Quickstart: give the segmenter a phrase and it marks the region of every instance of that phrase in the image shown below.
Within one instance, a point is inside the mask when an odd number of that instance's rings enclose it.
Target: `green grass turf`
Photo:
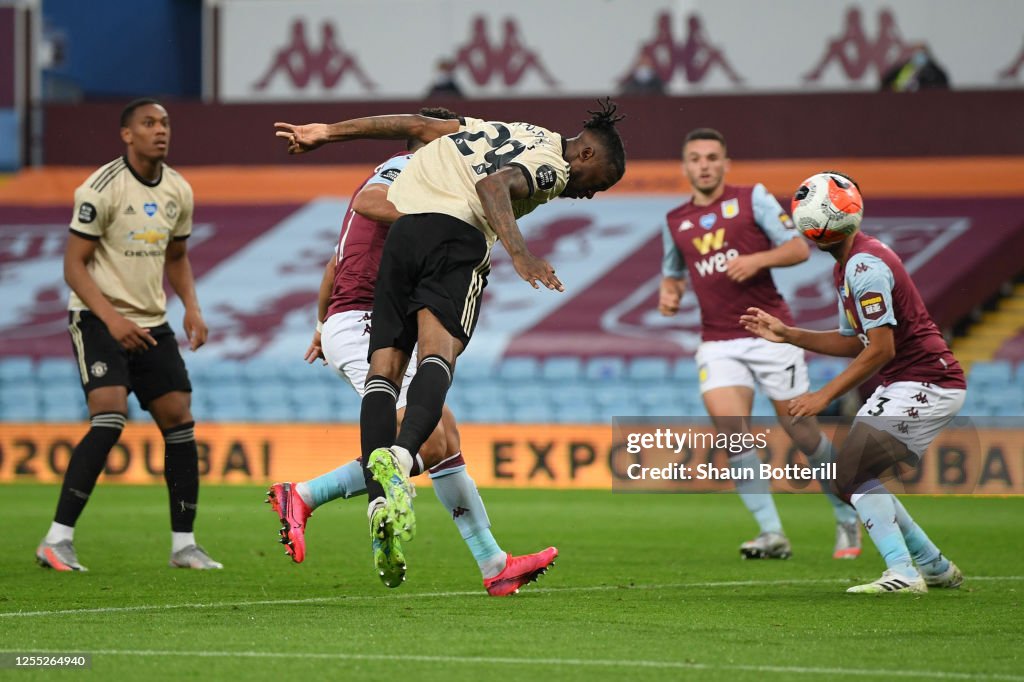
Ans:
[[[169,569],[166,491],[157,487],[99,486],[78,527],[76,548],[89,573],[61,574],[34,566],[33,549],[50,522],[57,487],[19,484],[0,487],[0,502],[6,550],[0,558],[0,612],[176,605],[187,607],[0,617],[2,651],[93,652],[92,674],[105,679],[268,679],[452,680],[531,676],[562,680],[627,679],[819,679],[827,676],[890,679],[894,670],[921,671],[920,678],[1022,680],[1022,579],[980,580],[979,576],[1023,576],[1021,530],[1024,499],[906,498],[907,507],[968,576],[964,589],[924,595],[855,596],[843,593],[848,584],[877,578],[884,566],[868,541],[864,557],[852,562],[832,561],[833,524],[829,505],[818,495],[784,496],[777,501],[796,553],[790,561],[741,561],[736,545],[753,534],[753,523],[734,495],[614,495],[607,492],[483,491],[497,537],[504,549],[523,554],[553,543],[562,551],[556,568],[513,598],[495,599],[484,595],[475,564],[431,491],[423,490],[417,501],[419,536],[407,546],[409,581],[398,590],[386,590],[372,573],[363,498],[331,503],[311,519],[307,562],[293,566],[275,541],[277,522],[257,487],[204,487],[201,493],[198,538],[226,568],[218,573]],[[78,671],[18,671],[19,679],[61,678],[84,674]]]

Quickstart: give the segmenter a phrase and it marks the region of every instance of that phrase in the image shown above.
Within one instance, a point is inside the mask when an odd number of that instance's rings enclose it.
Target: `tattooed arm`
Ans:
[[[444,120],[418,115],[386,115],[353,119],[331,124],[318,123],[299,125],[281,122],[275,123],[276,136],[287,140],[289,154],[298,154],[313,150],[325,144],[360,139],[413,139],[427,143],[443,135],[457,133],[461,125],[458,120]]]

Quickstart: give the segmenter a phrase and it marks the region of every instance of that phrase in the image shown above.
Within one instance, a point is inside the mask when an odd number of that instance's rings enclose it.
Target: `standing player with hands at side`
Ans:
[[[193,193],[183,177],[164,163],[170,142],[170,123],[166,109],[154,99],[139,99],[128,104],[121,114],[120,135],[127,148],[124,155],[95,171],[75,192],[75,208],[64,258],[64,277],[70,287],[69,328],[92,427],[74,449],[64,477],[55,518],[36,554],[39,564],[62,571],[84,571],[73,546],[74,527],[126,422],[128,393],[134,391],[141,407],[149,412],[163,434],[165,445],[164,475],[169,494],[172,535],[170,566],[199,569],[222,569],[196,542],[193,533],[199,490],[198,455],[191,412],[191,385],[173,331],[166,321],[166,298],[163,287],[164,274],[185,307],[184,328],[194,352],[206,342],[207,328],[200,311],[186,245],[192,227]]]
[[[328,124],[293,125],[279,122],[277,135],[288,141],[290,153],[301,153],[328,143],[367,138],[432,140],[414,156],[387,194],[401,216],[393,224],[386,239],[375,292],[370,347],[370,366],[361,409],[362,462],[369,503],[370,531],[378,570],[392,571],[386,555],[395,538],[408,542],[416,532],[408,478],[413,458],[439,421],[458,355],[465,349],[476,325],[494,243],[500,239],[519,275],[532,286],[564,290],[551,265],[530,252],[515,220],[555,197],[589,198],[615,184],[625,172],[625,153],[617,131],[614,105],[607,100],[600,111],[592,112],[581,133],[570,139],[536,125],[469,119],[445,121],[414,115],[378,116]],[[418,344],[419,367],[409,389],[405,416],[397,437],[396,400],[409,357]]]
[[[837,456],[837,492],[856,509],[888,568],[878,580],[847,589],[852,593],[927,592],[928,587],[957,588],[964,582],[960,570],[941,553],[896,497],[887,490],[882,479],[909,467],[916,467],[931,441],[956,416],[966,397],[965,375],[929,314],[901,259],[880,241],[859,231],[864,206],[858,185],[848,176],[831,170],[806,179],[793,199],[794,219],[805,235],[836,260],[833,277],[839,300],[839,329],[821,332],[796,328],[755,306],[739,319],[747,330],[771,342],[792,344],[818,353],[854,358],[847,368],[823,387],[791,400],[788,411],[795,419],[819,414],[829,403],[878,373],[883,381],[860,410]]]

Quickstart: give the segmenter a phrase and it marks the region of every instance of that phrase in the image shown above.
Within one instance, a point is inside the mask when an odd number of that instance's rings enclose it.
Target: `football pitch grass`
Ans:
[[[879,577],[884,565],[865,536],[865,554],[856,561],[832,561],[833,523],[829,504],[817,494],[776,498],[795,552],[789,561],[742,561],[736,546],[754,534],[753,523],[735,495],[619,495],[598,491],[486,490],[482,492],[502,549],[520,554],[556,544],[561,554],[556,565],[541,581],[506,599],[486,596],[473,560],[432,491],[423,488],[417,500],[418,536],[407,545],[408,581],[397,590],[384,589],[372,571],[364,498],[337,501],[319,509],[309,523],[307,562],[294,566],[276,541],[277,522],[258,487],[203,487],[196,537],[226,569],[208,572],[170,569],[166,491],[161,487],[99,486],[77,528],[76,549],[88,573],[62,574],[34,566],[34,548],[51,520],[57,486],[17,484],[0,487],[5,549],[0,559],[4,589],[0,599],[0,651],[91,654],[93,676],[104,679],[303,679],[416,680],[523,679],[756,680],[877,679],[1024,680],[1022,596],[1024,588],[1023,498],[906,497],[906,506],[967,576],[962,589],[878,596],[844,594],[847,586]],[[5,671],[0,676],[29,679],[74,678],[81,670]]]

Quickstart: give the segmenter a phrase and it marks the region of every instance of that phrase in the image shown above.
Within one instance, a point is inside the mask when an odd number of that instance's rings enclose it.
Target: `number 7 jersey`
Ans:
[[[498,238],[488,222],[476,189],[476,182],[505,167],[516,167],[522,172],[529,188],[529,197],[511,201],[515,218],[528,214],[538,206],[560,195],[568,180],[570,167],[563,157],[564,142],[562,136],[541,127],[521,122],[511,123],[491,122],[470,118],[461,118],[459,132],[436,139],[416,152],[406,168],[389,189],[388,198],[402,214],[442,213],[459,219],[474,226],[485,235],[489,249]]]

